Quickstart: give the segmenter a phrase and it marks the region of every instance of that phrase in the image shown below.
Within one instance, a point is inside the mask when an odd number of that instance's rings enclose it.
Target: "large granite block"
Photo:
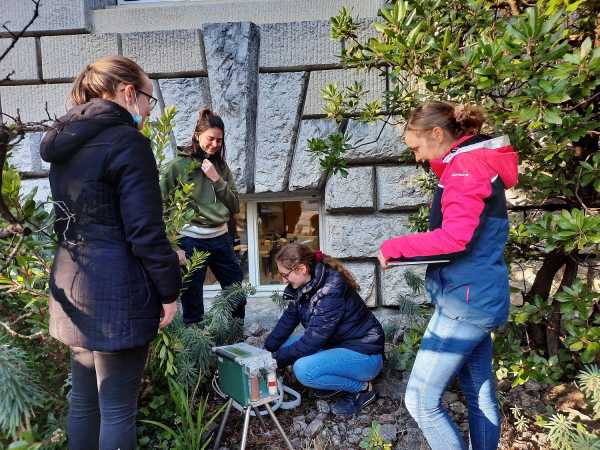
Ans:
[[[10,157],[8,161],[14,168],[20,172],[31,172],[45,170],[49,170],[49,164],[41,160],[39,149],[43,133],[39,132],[34,133],[28,133],[15,145],[11,149]]]
[[[381,287],[380,292],[383,306],[397,306],[402,301],[410,301],[418,304],[428,302],[429,298],[425,291],[424,286],[420,292],[415,292],[408,284],[406,278],[406,272],[410,271],[424,281],[425,277],[426,265],[410,265],[412,266],[396,267],[385,270],[380,270]]]
[[[347,127],[346,134],[350,136],[349,143],[352,147],[345,153],[345,157],[348,161],[357,162],[373,162],[398,161],[402,153],[406,151],[406,147],[402,139],[403,129],[403,125],[392,125],[400,120],[392,117],[387,125],[382,121],[378,121],[374,123],[370,124],[354,120],[350,120]]]
[[[47,178],[40,178],[38,179],[27,179],[21,180],[20,195],[23,196],[28,194],[35,189],[37,189],[36,193],[34,196],[34,200],[38,202],[46,202],[51,197],[51,193],[49,181]],[[45,205],[46,209],[51,209],[50,205],[49,203]]]
[[[44,80],[75,78],[89,64],[104,56],[119,54],[118,34],[86,34],[84,35],[50,36],[41,38],[42,68],[42,73]]]
[[[236,23],[208,24],[203,27],[203,32],[211,97],[213,108],[224,120],[226,128],[227,161],[236,179],[240,193],[252,192],[254,187],[254,163],[256,128],[258,84],[258,58],[260,42],[258,26],[245,21]]]
[[[383,241],[408,232],[408,214],[374,214],[372,215],[326,215],[325,220],[326,247],[325,252],[335,257],[348,258],[376,257]]]
[[[375,168],[370,166],[365,167],[349,167],[347,177],[340,174],[331,175],[328,180],[325,189],[325,209],[330,212],[335,212],[351,210],[360,211],[372,211],[374,207],[375,179]]]
[[[304,111],[304,115],[317,115],[324,114],[323,108],[324,104],[322,97],[322,91],[325,86],[329,84],[335,84],[341,90],[351,85],[355,82],[361,82],[364,90],[368,91],[361,104],[383,98],[383,94],[385,90],[385,78],[380,76],[380,72],[374,69],[369,71],[350,69],[344,70],[327,70],[311,72],[305,104]]]
[[[16,42],[14,46],[0,63],[0,80],[4,80],[7,76],[13,81],[35,81],[39,80],[35,40],[34,38],[21,38]],[[0,55],[12,44],[12,39],[0,39]],[[0,19],[0,23],[2,23],[3,19]]]
[[[318,68],[340,66],[339,56],[341,52],[341,44],[330,39],[330,24],[326,21],[300,22],[267,24],[260,26],[262,51],[260,57],[260,66],[262,70],[271,70],[296,68],[313,70]]]
[[[376,267],[374,262],[347,262],[349,263],[344,263],[345,267],[351,272],[360,287],[359,295],[362,297],[368,307],[377,307],[377,290]]]
[[[46,102],[48,105],[48,110],[52,118],[64,115],[67,109],[68,97],[72,86],[69,82],[62,84],[25,85],[11,86],[0,86],[0,100],[3,113],[9,114],[15,116],[19,110],[23,121],[28,122],[48,120],[48,116],[45,110]]]
[[[308,150],[308,140],[312,138],[324,138],[337,131],[337,126],[334,121],[325,119],[316,119],[312,120],[302,120],[297,139],[290,173],[289,186],[290,191],[304,190],[315,191],[319,189],[325,178],[321,170],[318,159]]]
[[[177,146],[187,146],[191,145],[191,137],[198,119],[198,113],[201,108],[206,107],[211,107],[211,103],[208,83],[208,79],[204,77],[196,78],[183,78],[163,79],[159,80],[160,91],[165,106],[175,105],[177,112],[175,119],[175,126],[173,131]]]
[[[287,189],[291,163],[301,116],[301,109],[307,78],[305,73],[301,72],[261,74],[259,78],[259,92],[256,146],[255,174],[254,178],[255,192],[281,192]]]
[[[122,34],[122,54],[133,59],[148,73],[153,75],[160,74],[206,73],[203,47],[200,30],[192,29],[190,30],[176,30],[130,33]]]
[[[423,171],[412,166],[378,166],[377,171],[377,209],[381,211],[388,211],[399,210],[416,207],[425,204],[430,200],[428,195],[418,186],[417,179],[420,175],[424,175]]]
[[[346,7],[351,11],[353,16],[364,17],[376,17],[379,7],[384,4],[385,0],[255,0],[220,0],[218,1],[164,1],[152,4],[143,4],[93,11],[90,17],[94,30],[101,32],[150,31],[198,27],[199,24],[238,21],[245,21],[262,24],[284,23],[306,21],[328,21],[331,16],[337,15],[342,7]]]
[[[116,0],[53,0],[51,1],[42,1],[39,10],[39,15],[27,31],[32,32],[45,33],[49,32],[54,33],[59,32],[72,33],[90,30],[87,15],[91,10],[102,8],[116,4]],[[1,0],[1,24],[8,21],[11,31],[19,31],[31,20],[34,10],[33,2],[26,0]]]

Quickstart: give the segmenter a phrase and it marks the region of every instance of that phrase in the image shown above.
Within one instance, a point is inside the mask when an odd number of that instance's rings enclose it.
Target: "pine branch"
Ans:
[[[34,409],[40,406],[44,398],[43,392],[35,380],[32,372],[28,365],[26,353],[4,342],[0,344],[0,429],[3,433],[16,437],[17,432],[25,428],[34,414]]]

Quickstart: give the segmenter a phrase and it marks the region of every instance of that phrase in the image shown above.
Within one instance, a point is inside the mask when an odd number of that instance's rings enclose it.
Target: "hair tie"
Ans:
[[[322,262],[325,256],[325,255],[322,251],[318,250],[314,252],[314,256],[315,262]]]

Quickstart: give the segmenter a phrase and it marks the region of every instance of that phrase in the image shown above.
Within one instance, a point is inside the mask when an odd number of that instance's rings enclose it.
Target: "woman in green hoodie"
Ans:
[[[193,254],[194,250],[205,251],[210,254],[205,265],[196,271],[185,283],[181,299],[183,310],[183,320],[186,325],[201,322],[204,313],[203,298],[203,284],[208,266],[224,289],[243,280],[243,274],[233,247],[233,241],[228,229],[228,223],[232,215],[239,213],[239,197],[232,174],[225,160],[224,125],[223,120],[207,108],[201,110],[192,138],[191,148],[178,156],[171,162],[161,182],[161,189],[165,197],[181,183],[193,183],[191,206],[197,214],[191,221],[182,228],[179,243],[181,249],[178,253],[182,262]],[[246,299],[241,297],[233,316],[244,319]]]

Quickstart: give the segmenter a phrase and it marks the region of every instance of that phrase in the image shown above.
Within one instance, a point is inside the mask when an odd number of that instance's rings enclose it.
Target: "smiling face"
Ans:
[[[196,134],[196,138],[197,138],[201,148],[208,154],[211,156],[215,154],[222,148],[223,142],[223,131],[219,128],[209,128],[204,131]]]
[[[311,280],[311,276],[310,272],[308,268],[305,264],[299,264],[294,269],[290,269],[277,262],[278,271],[283,280],[291,285],[295,290],[307,284]]]
[[[450,147],[454,140],[451,136],[440,127],[435,127],[431,129],[415,129],[407,127],[404,137],[404,141],[407,146],[414,154],[417,161],[426,161],[441,158]]]

